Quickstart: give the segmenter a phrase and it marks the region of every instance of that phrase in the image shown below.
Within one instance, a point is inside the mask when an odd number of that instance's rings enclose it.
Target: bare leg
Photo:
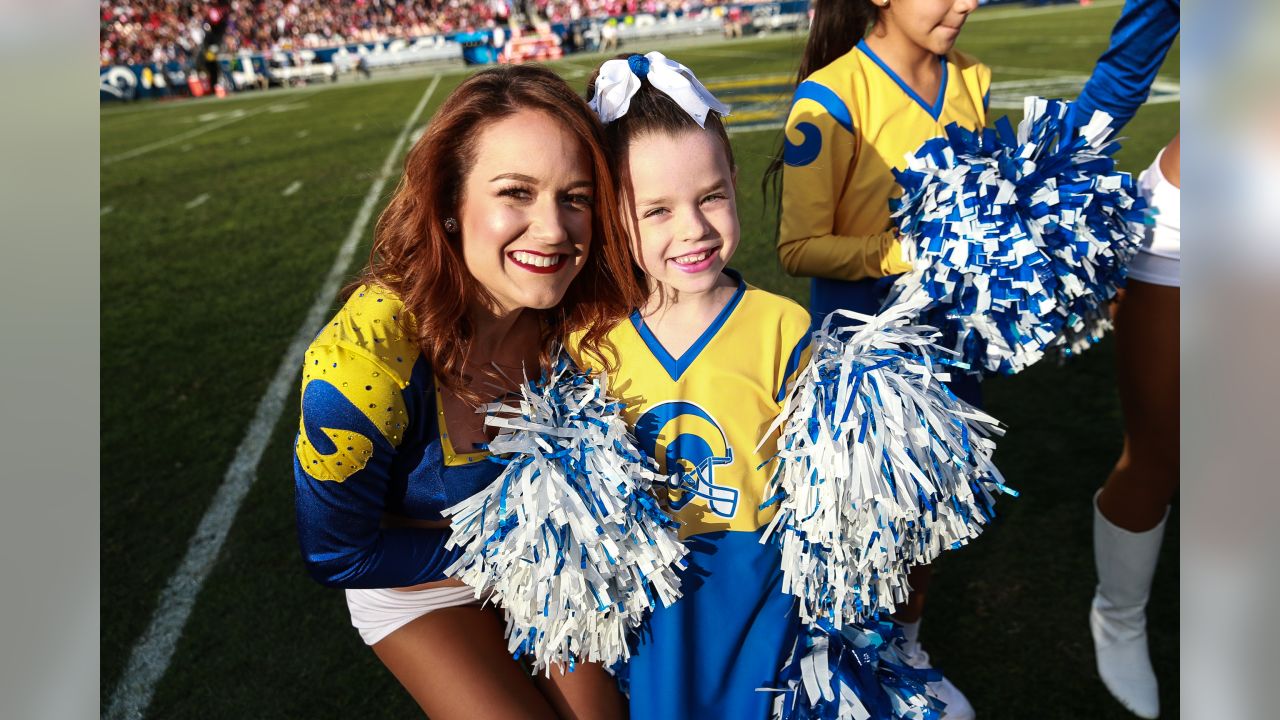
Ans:
[[[471,718],[555,720],[556,714],[529,677],[507,652],[502,621],[492,609],[464,606],[436,610],[409,623],[373,646],[373,651],[410,693],[425,713],[433,720],[467,720]]]
[[[1116,311],[1117,377],[1125,423],[1124,450],[1097,498],[1094,522],[1094,554],[1099,578],[1089,616],[1099,676],[1112,695],[1135,715],[1151,719],[1159,716],[1158,680],[1150,661],[1145,611],[1164,533],[1167,509],[1179,482],[1179,289],[1132,280]]]
[[[552,705],[561,720],[622,720],[628,715],[624,697],[618,689],[615,678],[597,663],[583,663],[576,666],[574,672],[566,673],[553,667],[549,678],[539,675],[534,678],[538,688]]]
[[[1179,288],[1132,281],[1116,311],[1117,373],[1125,424],[1124,450],[1098,497],[1098,509],[1112,524],[1132,532],[1145,532],[1160,523],[1178,486],[1180,425],[1179,406]]]
[[[893,619],[901,623],[913,623],[921,619],[926,597],[932,576],[932,570],[930,565],[922,565],[912,568],[909,572],[908,579],[911,590],[906,601],[898,606],[897,611],[893,614]]]

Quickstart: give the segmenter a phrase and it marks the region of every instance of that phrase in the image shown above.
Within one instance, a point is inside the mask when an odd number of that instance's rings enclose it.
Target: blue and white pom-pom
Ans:
[[[868,620],[881,610],[892,611],[908,594],[907,574],[910,567],[931,562],[944,550],[966,544],[993,515],[993,492],[1009,492],[991,458],[995,445],[990,435],[1003,433],[997,420],[957,398],[943,382],[950,377],[935,355],[944,353],[933,344],[939,333],[935,328],[908,324],[929,302],[917,291],[875,317],[841,310],[828,317],[814,337],[811,361],[792,384],[777,425],[782,425],[775,469],[766,494],[781,505],[762,539],[780,545],[784,590],[798,597],[799,618],[806,623],[824,620],[836,628]]]
[[[946,705],[928,692],[927,684],[941,679],[941,673],[932,669],[917,669],[909,664],[904,649],[905,639],[899,626],[889,621],[874,621],[866,625],[848,625],[840,632],[824,622],[802,628],[790,655],[780,673],[778,688],[769,690],[780,693],[774,700],[772,717],[776,720],[939,720]]]
[[[975,371],[1010,374],[1021,371],[1051,351],[1067,354],[1084,350],[1108,328],[1106,307],[1127,275],[1127,265],[1139,248],[1146,206],[1129,174],[1116,171],[1113,155],[1120,146],[1111,139],[1110,116],[1098,111],[1088,125],[1078,129],[1069,124],[1067,102],[1028,96],[1016,137],[1007,118],[998,119],[995,128],[971,132],[952,124],[945,137],[928,140],[908,161],[907,169],[894,172],[904,192],[890,207],[906,253],[916,268],[898,279],[888,301],[918,285],[937,304],[925,318],[955,336],[954,348]]]
[[[658,604],[669,605],[680,596],[678,570],[687,551],[677,536],[678,524],[662,510],[650,492],[652,485],[667,482],[654,461],[641,453],[622,416],[623,405],[606,397],[604,376],[582,373],[563,354],[548,377],[522,385],[520,401],[487,406],[487,423],[502,429],[488,448],[505,470],[490,486],[445,511],[453,530],[449,543],[465,552],[447,571],[505,610],[509,650],[516,656],[530,656],[536,671],[549,671],[552,664],[572,669],[576,662],[587,661],[609,665],[628,656],[627,636]]]

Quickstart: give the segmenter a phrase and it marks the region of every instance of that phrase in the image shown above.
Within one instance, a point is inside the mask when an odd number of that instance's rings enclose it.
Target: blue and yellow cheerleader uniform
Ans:
[[[383,527],[384,513],[412,520],[441,521],[441,511],[491,483],[502,469],[483,453],[455,453],[445,428],[437,386],[431,368],[404,329],[403,306],[396,294],[380,288],[360,287],[306,350],[303,372],[300,427],[295,446],[294,467],[298,532],[303,557],[312,576],[325,585],[347,588],[397,588],[440,579],[455,555],[443,547],[450,531],[417,527]]]
[[[943,136],[945,127],[953,122],[972,131],[985,126],[991,75],[988,68],[970,56],[955,50],[937,58],[943,73],[937,97],[925,99],[912,90],[863,40],[847,53],[815,72],[797,87],[786,126],[778,255],[790,275],[812,277],[810,307],[815,327],[832,310],[849,309],[865,313],[877,312],[896,276],[910,269],[890,221],[889,199],[901,193],[891,170],[906,167],[905,159],[930,138]],[[952,387],[967,400],[976,400],[977,383],[964,378]]]
[[[637,312],[610,332],[604,344],[618,368],[608,376],[610,393],[627,404],[625,415],[642,448],[656,458],[665,472],[680,471],[686,490],[670,492],[669,509],[682,524],[680,534],[690,551],[682,578],[682,597],[670,607],[656,609],[637,639],[629,666],[630,709],[632,719],[701,720],[708,718],[762,719],[768,717],[774,696],[756,689],[771,687],[799,628],[792,597],[782,592],[779,548],[758,542],[777,506],[761,508],[777,436],[759,442],[780,412],[785,385],[808,360],[808,315],[797,303],[748,285],[735,271],[725,270],[739,285],[732,299],[696,342],[678,358],[666,352]]]

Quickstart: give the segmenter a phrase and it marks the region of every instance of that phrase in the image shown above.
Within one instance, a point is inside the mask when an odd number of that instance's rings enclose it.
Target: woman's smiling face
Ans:
[[[547,113],[523,109],[482,129],[474,150],[475,161],[464,181],[459,217],[463,260],[470,273],[489,292],[497,306],[487,310],[502,315],[526,308],[547,309],[557,306],[586,261],[591,241],[595,183],[589,153],[568,128]]]

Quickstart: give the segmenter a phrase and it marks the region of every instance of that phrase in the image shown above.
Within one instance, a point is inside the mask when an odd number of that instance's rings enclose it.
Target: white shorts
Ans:
[[[475,590],[468,586],[459,586],[407,591],[391,589],[347,589],[345,593],[353,625],[367,645],[373,645],[410,622],[433,611],[449,607],[477,605],[481,602],[475,596]]]
[[[1180,287],[1180,188],[1168,182],[1160,169],[1162,150],[1151,166],[1139,176],[1138,190],[1156,212],[1153,226],[1147,227],[1141,248],[1130,264],[1129,277],[1147,283],[1176,287]]]

